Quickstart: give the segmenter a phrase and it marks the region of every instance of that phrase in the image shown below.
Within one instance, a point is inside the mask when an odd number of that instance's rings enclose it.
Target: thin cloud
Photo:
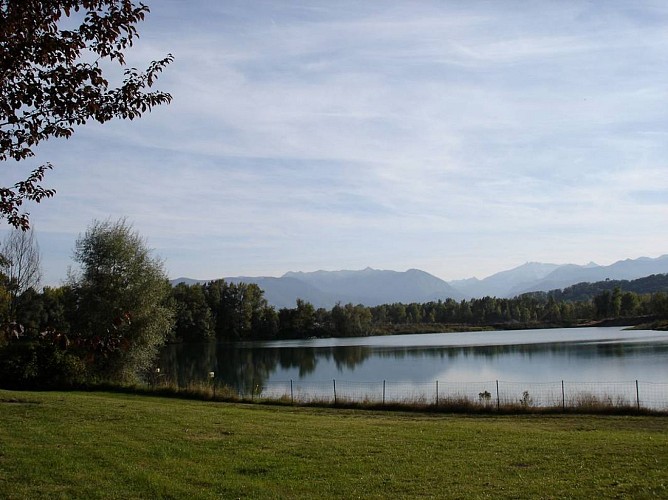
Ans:
[[[40,149],[40,156],[59,167],[47,177],[59,191],[56,198],[30,210],[42,233],[78,235],[93,218],[127,216],[164,258],[171,274],[204,278],[238,274],[281,274],[287,270],[338,269],[348,267],[422,268],[447,279],[480,276],[531,260],[582,263],[665,253],[666,237],[644,238],[647,232],[665,227],[665,205],[659,202],[666,180],[665,56],[668,43],[668,11],[662,2],[605,2],[348,2],[155,2],[129,61],[138,67],[171,51],[177,57],[157,82],[174,95],[174,102],[136,121],[85,126],[69,141],[55,141]],[[48,274],[62,277],[62,250]]]

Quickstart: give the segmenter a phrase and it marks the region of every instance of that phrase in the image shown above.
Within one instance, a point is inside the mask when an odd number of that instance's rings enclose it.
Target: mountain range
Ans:
[[[397,302],[407,303],[414,302],[420,303],[451,298],[458,301],[474,297],[493,296],[503,298],[512,297],[528,292],[561,289],[578,283],[611,280],[631,280],[651,275],[668,273],[668,254],[657,258],[644,257],[619,261],[608,266],[600,266],[594,263],[583,265],[568,264],[562,265],[530,262],[515,268],[497,273],[483,279],[472,278],[447,282],[424,271],[413,269],[403,272],[368,268],[361,270],[298,272],[289,272],[280,277],[228,277],[223,279],[229,282],[255,283],[265,292],[264,296],[270,304],[278,308],[294,307],[297,299],[308,301],[316,307],[332,308],[337,302],[372,306]],[[183,282],[189,284],[209,281],[177,278],[171,284]]]

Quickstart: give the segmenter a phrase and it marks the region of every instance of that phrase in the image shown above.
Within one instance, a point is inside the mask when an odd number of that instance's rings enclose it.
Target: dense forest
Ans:
[[[315,308],[308,302],[297,300],[295,307],[276,309],[268,304],[261,289],[255,284],[234,283],[218,280],[202,284],[178,284],[172,288],[166,304],[174,311],[174,322],[167,341],[192,342],[214,340],[243,340],[362,336],[383,334],[494,328],[519,328],[580,325],[611,318],[632,318],[645,317],[647,321],[668,317],[668,275],[656,275],[628,282],[583,283],[561,290],[525,294],[512,299],[487,297],[458,301],[448,299],[425,303],[396,303],[369,307],[358,304],[338,304],[331,309]],[[40,293],[31,288],[17,296],[14,306],[16,321],[29,333],[53,330],[68,333],[76,320],[78,312],[74,290],[66,285],[58,288],[44,288]],[[644,293],[648,286],[656,291]]]

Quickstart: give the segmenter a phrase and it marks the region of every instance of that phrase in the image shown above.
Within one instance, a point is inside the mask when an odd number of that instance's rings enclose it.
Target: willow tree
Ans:
[[[138,37],[137,23],[143,20],[149,10],[146,5],[129,0],[0,0],[0,163],[15,160],[21,162],[34,156],[34,147],[52,137],[69,138],[74,132],[74,128],[91,120],[103,123],[114,118],[135,119],[156,105],[171,102],[171,94],[159,91],[150,91],[158,75],[172,59],[171,55],[150,63],[145,71],[125,67],[125,53]],[[0,188],[0,218],[5,218],[11,225],[25,229],[29,228],[29,213],[21,212],[24,201],[38,202],[55,194],[55,190],[42,185],[43,178],[52,165],[46,163],[37,167],[24,179]],[[114,71],[120,68],[122,83],[116,87],[109,85],[109,79],[118,79]]]
[[[173,322],[173,312],[169,306],[170,286],[161,260],[153,256],[144,239],[122,218],[118,221],[95,221],[77,241],[75,247],[74,258],[80,265],[80,271],[71,274],[69,280],[75,299],[75,309],[72,315],[71,335],[85,352],[93,376],[102,380],[127,382],[136,380],[142,373],[151,367],[159,348],[164,342],[171,330]]]

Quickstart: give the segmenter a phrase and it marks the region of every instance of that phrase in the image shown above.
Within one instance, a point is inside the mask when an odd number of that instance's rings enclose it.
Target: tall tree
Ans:
[[[93,374],[102,379],[122,381],[132,381],[152,364],[159,348],[164,342],[172,327],[173,313],[168,304],[170,288],[162,262],[152,254],[142,237],[124,220],[113,222],[108,220],[103,222],[95,221],[76,243],[74,257],[81,266],[80,273],[70,276],[70,285],[76,299],[75,310],[72,316],[71,332],[87,350]]]
[[[611,316],[612,306],[611,307],[612,299],[612,295],[609,290],[605,290],[593,298],[593,303],[595,310],[595,314],[598,319],[602,319],[607,318]]]
[[[41,278],[40,251],[33,229],[26,231],[15,229],[9,232],[1,247],[0,252],[4,258],[2,269],[8,280],[13,305],[15,305],[16,298],[30,288],[37,288]]]
[[[200,284],[188,285],[184,283],[178,283],[172,290],[172,295],[175,305],[175,315],[174,336],[178,339],[184,341],[204,341],[214,338],[215,334],[212,318],[211,310],[207,302],[203,287]]]
[[[114,77],[112,61],[125,66],[125,52],[139,36],[135,24],[143,20],[149,10],[146,5],[129,0],[0,0],[0,161],[21,160],[34,156],[33,148],[41,142],[52,137],[71,137],[75,125],[81,125],[91,120],[103,123],[113,118],[134,119],[154,106],[172,101],[171,94],[159,91],[148,91],[164,67],[172,61],[172,55],[150,63],[145,72],[130,68],[124,70],[124,80],[119,87],[110,87],[108,72]],[[19,212],[25,201],[38,202],[55,194],[55,190],[43,187],[41,183],[51,164],[47,163],[34,169],[28,177],[10,186],[0,187],[0,218],[4,217],[12,226],[29,228],[29,214]]]
[[[281,335],[285,337],[303,338],[311,336],[314,332],[316,324],[315,308],[312,304],[302,299],[296,299],[296,308],[284,308],[278,311],[278,316],[280,325]]]
[[[621,316],[632,316],[636,314],[640,302],[637,294],[633,292],[624,292],[621,297],[620,312]]]

